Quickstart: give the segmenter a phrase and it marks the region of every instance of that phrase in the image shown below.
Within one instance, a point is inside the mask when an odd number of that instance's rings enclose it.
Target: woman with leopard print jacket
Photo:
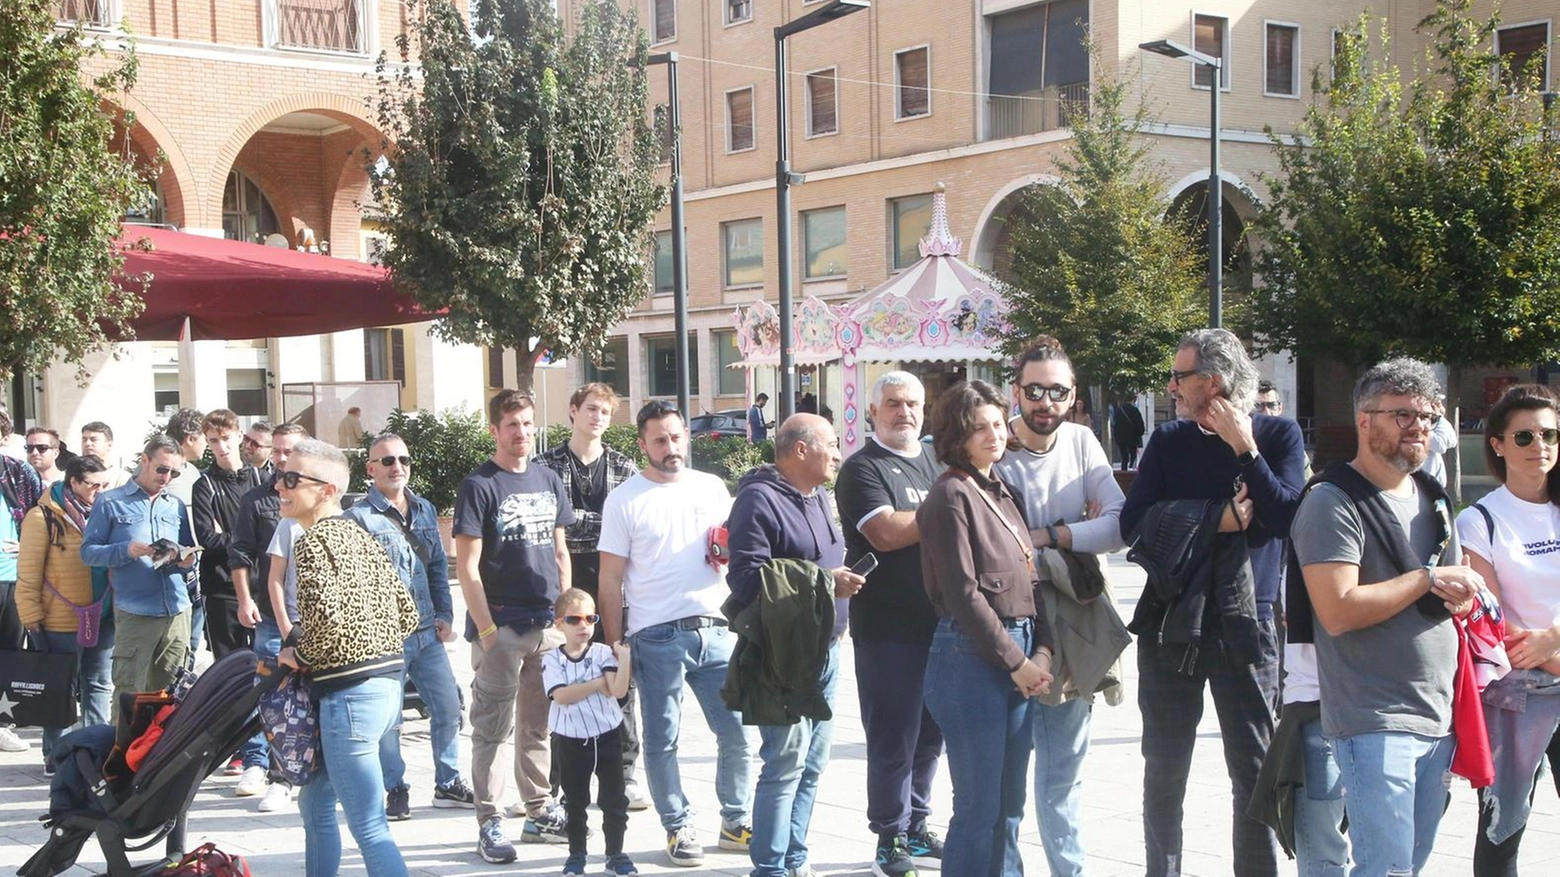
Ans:
[[[293,549],[300,619],[277,660],[308,674],[318,710],[323,765],[298,799],[305,829],[306,877],[335,877],[340,867],[341,843],[335,808],[339,800],[368,872],[376,877],[408,877],[406,863],[388,830],[378,743],[397,722],[402,706],[403,640],[420,625],[415,604],[377,541],[355,522],[340,516],[339,497],[349,481],[348,462],[339,450],[315,439],[297,443],[276,482],[281,513],[306,528]]]

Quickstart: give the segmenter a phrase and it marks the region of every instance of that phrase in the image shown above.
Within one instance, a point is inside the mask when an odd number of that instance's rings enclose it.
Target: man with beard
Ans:
[[[1145,726],[1141,746],[1145,761],[1144,826],[1147,877],[1164,877],[1181,873],[1183,801],[1206,688],[1211,689],[1232,784],[1234,872],[1239,877],[1268,877],[1277,873],[1277,842],[1271,830],[1245,814],[1274,727],[1279,677],[1278,643],[1274,619],[1281,579],[1282,548],[1305,480],[1302,432],[1294,421],[1265,415],[1252,416],[1259,373],[1234,333],[1219,328],[1189,333],[1178,346],[1167,388],[1180,418],[1158,427],[1146,448],[1120,516],[1121,537],[1131,544],[1152,505],[1177,500],[1218,500],[1226,505],[1208,552],[1238,551],[1244,542],[1254,588],[1258,657],[1253,663],[1231,656],[1217,611],[1201,628],[1201,638],[1188,646],[1162,645],[1157,634],[1162,618],[1140,608],[1133,622],[1138,638],[1139,704]]]
[[[879,562],[861,591],[852,597],[849,615],[863,727],[866,738],[868,824],[878,839],[872,870],[879,877],[914,875],[916,859],[940,861],[941,841],[927,828],[932,784],[942,750],[942,733],[921,700],[924,673],[937,620],[923,584],[917,510],[943,468],[920,442],[925,392],[920,380],[906,371],[891,371],[879,377],[872,387],[869,412],[875,429],[871,440],[842,464],[836,484],[836,498],[847,549],[846,563],[853,566],[871,552]]]
[[[1070,360],[1058,339],[1040,335],[1016,359],[1013,397],[1021,415],[1012,422],[1011,434],[1016,443],[994,467],[1004,483],[1015,489],[1035,547],[1094,554],[1116,551],[1122,547],[1118,518],[1124,500],[1107,455],[1093,431],[1065,416],[1079,390]],[[1034,704],[1035,808],[1051,877],[1076,877],[1084,873],[1084,851],[1080,836],[1082,763],[1088,749],[1093,696],[1099,680],[1086,681],[1063,668],[1091,666],[1109,667],[1119,654],[1123,642],[1097,636],[1058,638],[1053,647],[1053,668],[1057,677],[1051,691]],[[1095,633],[1102,626],[1120,626],[1108,594],[1084,604],[1049,579],[1036,590],[1051,624]],[[1108,702],[1120,703],[1119,690],[1107,694]],[[1109,655],[1097,661],[1090,649]]]
[[[241,443],[241,449],[245,463],[254,468],[258,474],[261,481],[268,481],[271,477],[273,469],[271,458],[273,425],[264,419],[252,422]]]
[[[1344,799],[1357,875],[1418,874],[1428,859],[1444,809],[1446,774],[1455,748],[1451,727],[1453,681],[1458,662],[1458,636],[1450,615],[1466,613],[1484,580],[1465,561],[1450,523],[1450,502],[1437,480],[1419,470],[1429,451],[1441,390],[1429,366],[1416,360],[1396,357],[1376,365],[1360,378],[1353,395],[1359,449],[1353,461],[1330,465],[1307,492],[1293,520],[1291,535],[1314,619],[1323,733],[1332,741],[1346,795]],[[1291,622],[1313,616],[1291,602]]]
[[[629,642],[641,707],[641,742],[650,796],[667,833],[667,856],[673,865],[696,868],[703,860],[689,801],[683,792],[677,756],[684,687],[691,688],[717,741],[716,790],[722,813],[719,847],[745,852],[751,837],[750,807],[752,790],[749,742],[739,717],[725,706],[720,694],[735,641],[720,610],[728,595],[725,566],[710,554],[714,531],[727,519],[731,497],[720,478],[686,468],[689,435],[678,409],[667,402],[650,402],[636,416],[639,444],[650,466],[609,493],[601,515],[599,607],[606,643]],[[628,629],[622,609],[626,597]]]

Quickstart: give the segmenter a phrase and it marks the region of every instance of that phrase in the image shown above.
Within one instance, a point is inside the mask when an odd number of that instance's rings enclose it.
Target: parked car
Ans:
[[[691,437],[708,436],[713,438],[746,437],[746,411],[738,409],[697,415],[692,418],[689,425],[689,433]]]

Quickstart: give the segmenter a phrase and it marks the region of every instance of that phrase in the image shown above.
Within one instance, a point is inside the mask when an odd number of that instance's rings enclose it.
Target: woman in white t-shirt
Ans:
[[[1496,769],[1495,784],[1483,790],[1473,868],[1474,877],[1516,877],[1517,852],[1531,807],[1539,764],[1546,754],[1560,785],[1560,647],[1560,475],[1555,468],[1560,442],[1559,400],[1547,387],[1537,384],[1513,386],[1490,411],[1485,426],[1485,455],[1489,470],[1502,485],[1457,517],[1459,538],[1470,563],[1502,602],[1507,628],[1506,646],[1514,672],[1487,688],[1485,712]],[[1503,702],[1506,691],[1521,694],[1522,708]]]

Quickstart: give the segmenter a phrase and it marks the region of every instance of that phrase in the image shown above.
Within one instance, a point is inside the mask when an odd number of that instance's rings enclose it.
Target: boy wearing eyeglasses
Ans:
[[[587,808],[590,802],[590,779],[593,773],[597,779],[607,857],[605,873],[619,877],[639,873],[622,848],[628,813],[622,762],[621,729],[625,718],[618,702],[628,691],[631,669],[629,645],[621,641],[609,646],[592,640],[598,619],[593,598],[581,588],[562,591],[555,603],[555,625],[566,641],[542,657],[542,682],[550,702],[548,719],[554,762],[564,794],[569,852],[562,874],[566,877],[586,874]]]

